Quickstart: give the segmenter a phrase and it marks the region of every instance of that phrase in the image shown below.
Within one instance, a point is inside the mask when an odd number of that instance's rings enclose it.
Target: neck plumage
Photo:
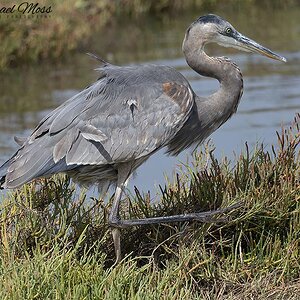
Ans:
[[[222,57],[215,58],[207,55],[204,51],[204,43],[199,39],[189,39],[185,38],[183,45],[183,52],[190,67],[199,74],[208,77],[216,78],[220,83],[220,89],[215,93],[208,97],[208,100],[214,104],[216,109],[218,109],[225,114],[228,114],[230,111],[235,112],[243,91],[243,82],[242,75],[238,66],[226,58]]]
[[[191,114],[188,120],[172,141],[168,145],[168,152],[176,155],[184,149],[189,147],[193,144],[199,144],[224,123],[236,112],[239,101],[242,95],[243,87],[243,82],[242,75],[238,67],[227,58],[216,58],[210,57],[204,52],[201,40],[193,39],[187,40],[186,37],[183,45],[183,49],[188,65],[199,74],[205,76],[215,78],[220,82],[220,87],[218,91],[206,98],[195,96],[195,103]]]
[[[216,92],[208,97],[206,103],[205,107],[207,111],[204,112],[212,116],[210,122],[215,124],[216,129],[230,118],[232,114],[236,112],[239,101],[242,95],[243,87],[243,81],[241,72],[237,65],[236,65],[228,59],[223,57],[216,58],[208,56],[204,51],[204,43],[199,39],[189,39],[185,38],[183,45],[183,50],[187,62],[191,68],[201,75],[216,78],[220,83],[220,89]],[[199,107],[200,111],[201,107]]]

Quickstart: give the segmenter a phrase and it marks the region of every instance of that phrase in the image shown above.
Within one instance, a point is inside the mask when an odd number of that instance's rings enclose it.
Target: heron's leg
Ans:
[[[112,228],[112,233],[114,244],[116,256],[116,262],[119,262],[121,259],[120,228],[121,227],[122,227],[120,223],[121,222],[119,214],[119,208],[122,195],[124,189],[127,185],[129,177],[131,170],[131,166],[127,164],[123,164],[125,165],[121,165],[118,169],[118,176],[117,185],[115,193],[111,211],[109,217],[109,224]]]
[[[111,231],[113,238],[114,245],[116,258],[116,263],[118,263],[120,262],[122,257],[121,253],[121,249],[120,236],[121,238],[120,228],[116,227],[112,227]]]
[[[243,204],[239,202],[233,205],[223,209],[219,209],[211,211],[205,211],[205,212],[185,214],[169,216],[161,217],[157,217],[141,219],[121,220],[119,220],[119,226],[122,227],[134,226],[152,224],[156,224],[176,222],[187,221],[192,221],[194,220],[206,223],[211,222],[222,221],[225,219],[218,219],[214,218],[214,216],[228,212],[239,207]]]

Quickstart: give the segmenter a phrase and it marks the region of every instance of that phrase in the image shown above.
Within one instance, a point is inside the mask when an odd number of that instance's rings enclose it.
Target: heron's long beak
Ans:
[[[273,59],[284,62],[288,61],[283,57],[275,53],[269,49],[264,47],[263,46],[248,38],[237,32],[236,33],[234,37],[234,38],[236,42],[236,47],[248,51],[255,52]]]

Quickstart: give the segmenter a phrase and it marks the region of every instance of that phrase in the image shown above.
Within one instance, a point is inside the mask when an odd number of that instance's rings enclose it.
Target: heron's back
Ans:
[[[89,171],[99,169],[95,174],[102,174],[108,178],[115,177],[117,167],[119,163],[127,162],[137,166],[155,151],[166,145],[171,138],[177,133],[187,119],[193,106],[193,93],[186,79],[174,69],[169,67],[152,65],[121,67],[109,65],[99,69],[100,77],[96,82],[64,103],[44,118],[14,156],[0,168],[0,176],[3,172],[2,183],[5,179],[4,187],[13,188],[21,185],[35,178],[49,175],[60,172],[68,172],[78,178],[89,177],[95,180],[95,176],[88,176]],[[98,182],[104,179],[99,177]]]

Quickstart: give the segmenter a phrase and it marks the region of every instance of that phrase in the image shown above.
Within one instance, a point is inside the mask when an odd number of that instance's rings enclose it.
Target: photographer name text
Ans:
[[[15,4],[11,6],[4,7],[6,6],[0,6],[0,15],[7,14],[5,15],[10,15],[16,13],[20,13],[24,15],[30,15],[45,14],[49,14],[53,11],[51,6],[43,6],[38,4],[40,3],[27,2],[23,2],[19,5]]]

